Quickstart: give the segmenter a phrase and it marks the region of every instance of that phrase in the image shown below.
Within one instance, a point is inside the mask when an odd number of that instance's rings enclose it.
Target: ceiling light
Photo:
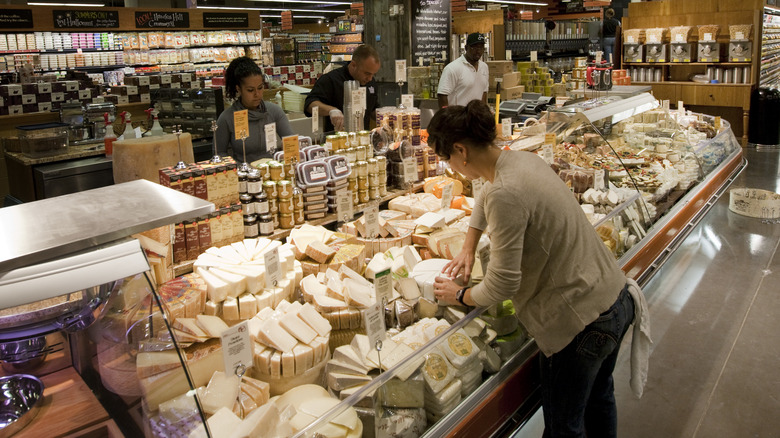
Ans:
[[[475,0],[475,1],[491,3],[512,4],[522,5],[541,6],[548,6],[548,2],[532,2],[520,1],[500,0]]]
[[[351,6],[351,2],[334,2],[330,1],[308,0],[295,0],[295,3],[318,4],[322,5],[337,6]],[[253,2],[274,3],[279,3],[279,0],[248,0]]]
[[[37,6],[55,6],[78,7],[103,7],[106,5],[102,4],[76,3],[45,3],[31,2],[26,5]]]

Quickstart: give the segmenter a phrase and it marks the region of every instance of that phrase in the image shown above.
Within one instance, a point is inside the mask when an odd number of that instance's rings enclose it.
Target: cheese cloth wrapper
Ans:
[[[172,134],[116,141],[113,145],[113,174],[115,184],[141,179],[145,179],[155,183],[159,183],[159,169],[176,165],[180,160],[187,164],[194,163],[194,158],[192,144],[192,136],[188,133],[182,133],[180,137],[181,147],[181,156],[176,135]]]

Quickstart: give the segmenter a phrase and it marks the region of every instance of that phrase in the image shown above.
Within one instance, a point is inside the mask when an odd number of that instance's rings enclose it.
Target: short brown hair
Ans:
[[[352,61],[357,64],[370,57],[375,59],[378,62],[380,62],[379,54],[377,50],[371,46],[363,44],[359,46],[353,51],[352,56]]]
[[[605,17],[608,18],[612,18],[615,16],[615,12],[613,8],[607,8],[605,11]]]

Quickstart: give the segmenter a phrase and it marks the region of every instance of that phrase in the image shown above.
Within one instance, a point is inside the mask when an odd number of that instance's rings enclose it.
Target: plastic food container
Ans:
[[[730,40],[750,40],[752,35],[752,24],[745,24],[741,25],[729,25]]]
[[[308,161],[327,158],[328,154],[327,151],[324,147],[315,145],[304,148],[301,151],[306,155],[306,161]]]
[[[326,184],[329,180],[330,176],[329,170],[329,166],[325,160],[314,160],[308,161],[302,163],[297,166],[297,172],[299,181],[306,186],[318,186]]]
[[[651,28],[646,30],[646,40],[648,44],[659,44],[664,43],[665,36],[668,32],[668,28]]]
[[[19,135],[19,139],[21,143],[21,152],[26,155],[32,157],[41,157],[54,155],[65,152],[68,146],[68,129],[69,125],[65,123],[47,123],[42,124],[18,126]]]
[[[717,41],[718,36],[720,29],[720,25],[698,25],[698,36],[699,42],[712,42]]]
[[[323,160],[327,165],[328,171],[332,182],[338,181],[344,179],[348,177],[350,173],[350,169],[346,157],[339,155],[333,155]]]
[[[691,34],[692,26],[677,26],[675,27],[671,27],[670,32],[671,30],[671,43],[687,43],[690,39]]]

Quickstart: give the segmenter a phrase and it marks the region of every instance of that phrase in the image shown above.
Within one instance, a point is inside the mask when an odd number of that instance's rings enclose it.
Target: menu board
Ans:
[[[166,12],[144,11],[135,11],[135,27],[140,29],[141,28],[189,28],[189,12]]]
[[[33,18],[31,9],[0,9],[0,29],[29,29],[33,28]]]
[[[445,61],[449,50],[451,20],[450,13],[450,0],[419,0],[419,9],[413,10],[412,31],[412,59],[416,60],[422,57],[425,63],[429,63],[430,57],[435,57],[437,61]]]
[[[53,13],[54,28],[60,29],[81,28],[119,28],[119,12],[108,10],[54,10]]]
[[[249,28],[249,17],[247,13],[223,13],[203,12],[203,27],[208,28]]]

